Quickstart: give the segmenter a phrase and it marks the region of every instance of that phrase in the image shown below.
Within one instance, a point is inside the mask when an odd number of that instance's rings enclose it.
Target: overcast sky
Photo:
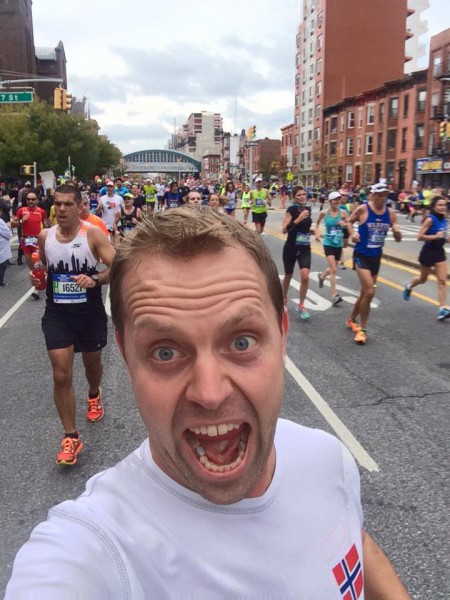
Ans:
[[[295,41],[296,31],[301,18],[301,0],[226,0],[167,0],[163,3],[152,0],[78,0],[71,2],[56,0],[33,0],[35,46],[56,46],[59,40],[63,40],[67,60],[68,88],[75,96],[88,98],[92,117],[96,119],[104,133],[125,153],[140,149],[163,148],[174,128],[174,120],[179,127],[192,112],[204,110],[222,113],[225,130],[238,133],[254,123],[257,127],[257,137],[280,137],[279,128],[293,121]],[[433,35],[450,26],[449,10],[450,0],[430,0],[431,7],[423,16],[428,19],[429,34]]]

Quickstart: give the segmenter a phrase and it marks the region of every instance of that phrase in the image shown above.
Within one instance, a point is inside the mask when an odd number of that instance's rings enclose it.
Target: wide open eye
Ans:
[[[234,339],[232,343],[233,349],[234,349],[238,351],[245,351],[251,348],[256,342],[255,338],[252,336],[247,335],[243,335]]]
[[[168,347],[158,347],[152,351],[152,356],[155,360],[163,362],[167,362],[179,356],[178,352],[172,348]]]

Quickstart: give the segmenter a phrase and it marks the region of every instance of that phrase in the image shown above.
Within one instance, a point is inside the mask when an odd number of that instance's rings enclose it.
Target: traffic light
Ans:
[[[32,165],[22,165],[20,168],[20,173],[24,175],[34,175],[34,166]]]
[[[255,139],[256,135],[256,126],[254,125],[255,126],[250,126],[247,130],[247,139],[251,141],[251,140]]]
[[[446,121],[442,121],[439,125],[439,135],[440,139],[445,139],[446,135],[447,125]]]
[[[54,106],[55,110],[70,111],[72,107],[72,95],[68,93],[66,89],[60,88],[56,88],[54,91]]]
[[[54,93],[54,109],[57,110],[62,110],[62,101],[63,97],[62,92],[64,91],[60,88],[55,88]]]
[[[66,111],[70,111],[72,107],[72,95],[67,92],[68,91],[63,89],[62,92],[62,110]]]

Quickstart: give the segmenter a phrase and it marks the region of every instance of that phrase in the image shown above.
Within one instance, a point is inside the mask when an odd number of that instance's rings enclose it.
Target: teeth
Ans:
[[[209,425],[207,428],[207,435],[211,437],[216,437],[218,434],[217,427],[214,425]]]
[[[218,435],[224,435],[230,431],[240,428],[240,425],[235,423],[224,423],[217,425],[210,425],[206,426],[194,427],[189,428],[190,431],[197,435],[201,434],[203,435],[207,435],[211,437],[215,437]]]

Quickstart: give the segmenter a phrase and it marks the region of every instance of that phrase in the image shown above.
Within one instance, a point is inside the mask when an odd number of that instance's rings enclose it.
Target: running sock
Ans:
[[[99,390],[97,390],[97,392],[93,394],[89,393],[91,392],[88,393],[89,397],[89,399],[93,399],[98,397],[99,395]]]
[[[66,433],[65,432],[64,437],[68,438],[72,438],[77,439],[79,438],[79,433],[77,432],[74,432],[70,433]]]

